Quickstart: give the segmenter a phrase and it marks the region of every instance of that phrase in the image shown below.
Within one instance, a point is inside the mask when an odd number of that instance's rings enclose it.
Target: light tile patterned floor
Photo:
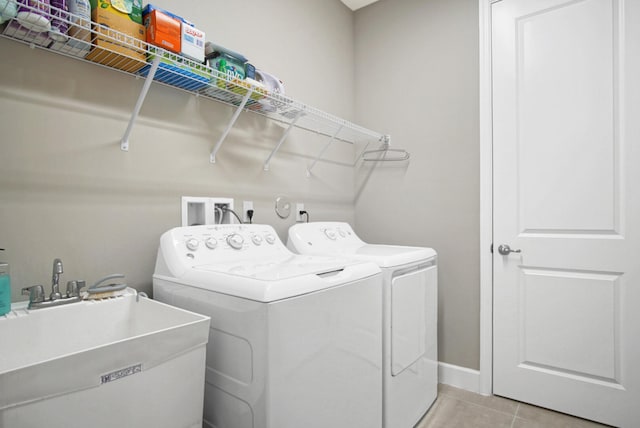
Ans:
[[[430,410],[415,428],[593,428],[606,426],[593,422],[496,396],[484,396],[449,386],[440,384],[438,398]]]

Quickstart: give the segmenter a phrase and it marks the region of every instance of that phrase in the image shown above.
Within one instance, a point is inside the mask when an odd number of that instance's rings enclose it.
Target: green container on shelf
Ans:
[[[120,16],[127,17],[132,21],[139,24],[143,24],[142,13],[142,0],[90,0],[91,8],[92,10],[99,8],[113,13]]]
[[[228,80],[236,79],[245,80],[245,71],[244,62],[230,55],[221,52],[216,58],[210,60],[211,67],[227,76]],[[226,81],[223,79],[217,79],[216,85],[221,88],[226,88]]]

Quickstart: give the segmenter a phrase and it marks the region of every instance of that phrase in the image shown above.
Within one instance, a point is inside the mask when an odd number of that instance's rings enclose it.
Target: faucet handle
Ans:
[[[63,266],[62,262],[60,258],[56,258],[53,262],[53,273],[54,275],[57,274],[59,275],[63,273]]]
[[[67,297],[76,297],[80,295],[80,289],[86,286],[86,282],[83,280],[71,280],[73,281],[68,281],[67,284],[66,293]]]
[[[44,292],[44,287],[41,285],[34,285],[32,286],[23,288],[21,291],[23,295],[29,295],[29,300],[30,304],[33,303],[39,303],[45,301]]]

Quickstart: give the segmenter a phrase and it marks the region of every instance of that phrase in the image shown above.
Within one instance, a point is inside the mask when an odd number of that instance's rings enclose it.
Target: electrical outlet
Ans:
[[[248,224],[251,220],[248,215],[248,211],[250,210],[254,210],[252,201],[243,201],[243,222]]]
[[[304,211],[304,203],[296,203],[296,212],[295,210],[296,218],[296,222],[301,222],[304,220],[304,216],[300,214],[300,211]]]

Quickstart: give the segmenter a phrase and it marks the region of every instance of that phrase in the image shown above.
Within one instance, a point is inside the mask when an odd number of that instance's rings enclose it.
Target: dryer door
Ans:
[[[431,312],[437,309],[436,272],[436,266],[417,270],[393,278],[391,284],[391,371],[393,376],[397,376],[407,368],[411,366],[423,356],[427,350],[429,338],[428,334],[433,326],[429,326],[433,318]]]

